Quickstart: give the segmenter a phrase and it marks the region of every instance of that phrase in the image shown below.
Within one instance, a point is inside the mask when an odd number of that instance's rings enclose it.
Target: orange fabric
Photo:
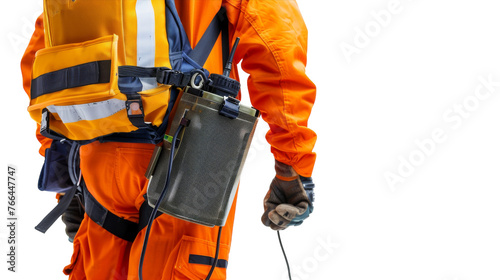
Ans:
[[[316,89],[305,73],[307,42],[307,31],[295,1],[266,0],[262,1],[226,0],[222,3],[227,10],[230,23],[231,39],[241,37],[240,44],[235,55],[235,63],[242,61],[242,68],[250,74],[248,85],[252,105],[261,111],[263,119],[268,122],[271,128],[266,137],[271,146],[271,150],[277,160],[291,166],[302,176],[311,176],[316,156],[312,151],[316,140],[316,134],[306,126],[315,99]],[[204,2],[201,8],[197,0],[177,0],[176,5],[189,38],[193,45],[201,38],[202,33],[196,26],[208,26],[212,16],[219,8],[222,2],[216,0]],[[43,48],[43,29],[42,16],[37,21],[36,29],[22,62],[24,89],[29,92],[31,65],[36,50]],[[220,72],[220,47],[215,47],[206,65],[208,70]],[[233,77],[238,75],[233,67]]]
[[[81,169],[89,191],[102,205],[115,214],[132,221],[138,222],[139,215],[138,211],[144,200],[143,196],[146,192],[147,181],[144,175],[155,145],[148,144],[124,143],[94,143],[81,146]],[[162,215],[154,221],[143,269],[145,279],[189,279],[179,275],[197,275],[201,277],[208,274],[209,266],[187,263],[190,254],[214,256],[218,227],[211,228],[180,220],[167,215]],[[133,243],[122,240],[103,229],[85,216],[80,229],[75,237],[72,261],[63,271],[73,279],[138,279],[138,266],[144,238],[145,229],[141,231]],[[228,260],[235,210],[235,202],[222,232],[220,258]],[[212,279],[225,279],[225,269],[217,268]],[[180,278],[170,278],[175,275]]]
[[[34,58],[37,51],[45,47],[44,36],[43,19],[43,15],[41,15],[37,18],[36,23],[35,30],[21,61],[21,69],[23,81],[23,86],[25,91],[28,95],[30,97],[31,78]],[[43,136],[39,133],[40,129],[40,125],[38,123],[36,133],[36,137],[41,144],[39,152],[42,156],[45,156],[45,149],[49,148],[52,142],[52,139],[49,139]]]
[[[263,119],[269,124],[270,130],[266,136],[276,160],[291,166],[301,175],[307,177],[311,176],[316,156],[312,151],[316,140],[316,135],[311,129],[307,128],[307,122],[315,99],[316,91],[315,85],[309,80],[305,73],[307,42],[307,30],[295,1],[268,0],[264,1],[238,1],[228,0],[226,6],[230,22],[235,25],[234,36],[239,36],[241,40],[234,60],[237,64],[241,60],[243,70],[251,75],[248,80],[248,88],[253,106],[261,111]]]
[[[292,166],[301,176],[311,176],[315,160],[313,149],[317,135],[306,126],[315,97],[316,90],[314,85],[305,74],[307,39],[307,31],[295,2],[276,0],[217,0],[207,1],[189,0],[175,0],[178,11],[192,45],[199,40],[203,32],[199,31],[199,26],[206,27],[221,5],[226,8],[230,24],[230,40],[240,36],[241,40],[233,63],[242,62],[242,68],[250,74],[248,85],[252,105],[261,111],[263,118],[271,127],[266,137],[271,146],[271,150],[277,160]],[[144,200],[142,195],[146,192],[147,182],[144,175],[154,146],[146,144],[118,143],[103,143],[95,142],[81,147],[81,169],[89,190],[97,200],[115,214],[133,221],[138,221],[138,209]],[[163,215],[154,222],[145,261],[145,279],[204,279],[210,269],[207,265],[188,264],[189,254],[214,256],[217,228],[208,228]],[[141,232],[133,243],[118,239],[86,217],[74,241],[74,252],[71,263],[64,271],[72,280],[89,279],[137,279],[137,271],[145,229]],[[33,37],[23,59],[22,66],[25,90],[29,93],[29,79],[31,75],[31,64],[36,50],[43,48],[43,21],[39,17]],[[236,198],[222,234],[220,259],[227,259],[230,247]],[[216,46],[205,66],[210,72],[221,73],[220,46]],[[225,269],[217,268],[211,280],[225,279]],[[233,67],[232,76],[237,77],[236,67]]]
[[[241,61],[243,70],[250,74],[248,82],[248,88],[252,105],[261,111],[263,119],[269,124],[270,130],[266,136],[276,160],[292,166],[301,176],[311,177],[316,157],[316,153],[312,152],[316,139],[316,133],[307,127],[307,121],[309,117],[315,100],[316,90],[315,86],[305,74],[307,43],[307,30],[297,5],[295,1],[267,0],[263,1],[241,0],[205,1],[202,9],[197,0],[175,0],[181,18],[191,43],[198,41],[204,31],[195,30],[198,25],[207,26],[213,16],[220,7],[220,2],[226,8],[230,24],[231,41],[240,36],[240,42],[234,58],[235,65]],[[211,64],[220,61],[220,49],[215,48],[206,65],[208,70],[220,72],[217,68],[211,69]]]

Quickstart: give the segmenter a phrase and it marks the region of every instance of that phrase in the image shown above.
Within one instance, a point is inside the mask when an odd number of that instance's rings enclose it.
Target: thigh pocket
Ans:
[[[184,236],[181,241],[177,259],[174,266],[172,280],[198,280],[205,279],[209,272],[214,259],[216,248],[216,243],[188,236]],[[217,265],[211,277],[212,280],[221,280],[226,279],[226,271],[228,264],[229,246],[221,243],[219,251],[219,256]]]
[[[143,190],[147,185],[147,179],[144,175],[150,160],[154,147],[152,144],[132,144],[135,146],[144,146],[140,148],[124,147],[117,148],[116,168],[115,171],[117,184],[118,188],[113,189],[112,198],[119,199],[124,206],[131,207],[125,211],[137,212],[137,210],[140,205],[136,205],[137,200]]]

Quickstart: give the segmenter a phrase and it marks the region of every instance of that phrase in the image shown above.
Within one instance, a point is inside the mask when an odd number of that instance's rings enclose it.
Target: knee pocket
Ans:
[[[173,254],[177,254],[174,266],[172,272],[171,280],[196,280],[205,279],[211,269],[211,265],[215,256],[216,248],[216,243],[214,242],[188,236],[183,236],[183,237],[177,247],[179,249],[173,251]],[[226,272],[228,263],[228,259],[230,247],[225,244],[220,244],[219,255],[217,265],[211,277],[211,280],[222,280],[226,279]]]

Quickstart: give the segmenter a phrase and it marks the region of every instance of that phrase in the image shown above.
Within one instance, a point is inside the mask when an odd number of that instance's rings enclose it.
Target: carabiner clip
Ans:
[[[203,88],[204,85],[207,80],[207,78],[205,74],[202,70],[197,69],[193,69],[195,70],[192,70],[190,74],[191,74],[190,85],[193,88],[198,89],[198,90]],[[197,82],[198,77],[199,77],[199,81]]]

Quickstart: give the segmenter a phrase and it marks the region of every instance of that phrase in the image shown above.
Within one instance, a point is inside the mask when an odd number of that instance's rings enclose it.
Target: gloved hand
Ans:
[[[66,227],[65,230],[70,242],[73,242],[75,236],[77,232],[84,217],[85,211],[78,195],[75,195],[66,211],[62,214],[61,218]]]
[[[271,184],[268,192],[264,199],[264,213],[261,219],[264,225],[270,227],[274,230],[282,230],[291,225],[296,226],[300,225],[309,215],[313,211],[314,193],[314,184],[311,178],[306,178],[298,175],[292,167],[283,163],[276,161],[275,165],[276,175]]]

